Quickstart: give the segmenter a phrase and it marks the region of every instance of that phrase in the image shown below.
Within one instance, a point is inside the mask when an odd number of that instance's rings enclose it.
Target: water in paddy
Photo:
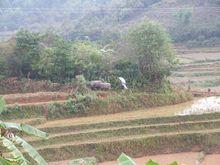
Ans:
[[[183,111],[176,113],[178,115],[183,115],[200,114],[209,113],[220,112],[220,97],[218,96],[213,96],[215,97],[210,97],[204,98],[194,101],[194,103],[190,107],[183,110]]]
[[[190,108],[195,106],[194,105],[201,102],[199,101],[203,99],[195,99],[195,100],[187,102],[174,105],[165,106],[161,107],[156,107],[126,112],[124,112],[113,114],[103,115],[84,117],[80,117],[72,119],[67,119],[51,121],[47,121],[47,122],[41,125],[38,126],[42,128],[45,127],[51,127],[59,125],[60,126],[73,125],[93,123],[101,122],[116,121],[130,120],[135,119],[146,118],[161,117],[178,115]],[[208,102],[212,103],[213,102],[209,99],[208,99],[207,103]]]

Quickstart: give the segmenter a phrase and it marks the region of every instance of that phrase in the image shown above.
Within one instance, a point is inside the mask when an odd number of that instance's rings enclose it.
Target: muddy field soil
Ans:
[[[147,156],[139,158],[134,159],[137,165],[145,165],[147,160],[151,159],[157,162],[161,165],[166,165],[173,162],[173,161],[177,161],[179,165],[219,165],[220,163],[220,154],[205,155],[204,158],[201,158],[201,153],[200,153],[188,152],[190,153],[185,153],[169,154],[159,155]],[[111,162],[107,162],[101,163],[98,165],[118,165],[117,161],[113,161]]]

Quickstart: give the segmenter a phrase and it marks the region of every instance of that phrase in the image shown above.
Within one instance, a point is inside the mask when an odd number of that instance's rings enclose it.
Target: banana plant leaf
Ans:
[[[78,164],[87,165],[97,165],[98,164],[96,158],[94,157],[86,157],[88,158],[83,158],[77,159],[70,161],[67,162],[67,165],[80,165]]]
[[[22,165],[27,165],[28,163],[28,161],[24,158],[22,154],[17,148],[12,141],[11,141],[4,137],[0,137],[1,143],[2,141],[3,146],[9,150],[11,155],[15,158],[17,164]],[[2,161],[4,161],[3,159]],[[9,163],[9,160],[8,161]]]
[[[0,156],[0,165],[17,165],[16,161],[15,160],[11,160],[4,158]]]
[[[24,140],[21,138],[17,136],[16,136],[12,138],[12,141],[19,145],[26,151],[28,155],[32,158],[40,165],[47,165],[47,163],[34,148]]]
[[[160,165],[158,163],[151,160],[150,160],[145,164],[148,165]]]
[[[128,156],[125,154],[123,152],[117,160],[119,165],[135,165],[137,164],[133,161],[135,160],[133,160]]]
[[[20,124],[12,123],[4,122],[0,121],[0,128],[9,129],[15,129],[23,132],[29,135],[32,135],[43,138],[48,138],[48,134],[33,127],[29,125],[25,124]]]

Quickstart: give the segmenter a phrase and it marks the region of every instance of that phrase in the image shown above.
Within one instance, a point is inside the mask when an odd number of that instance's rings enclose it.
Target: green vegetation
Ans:
[[[190,48],[192,47],[205,46],[215,46],[220,44],[220,24],[219,20],[208,26],[209,25],[203,24],[199,24],[195,23],[195,20],[193,20],[193,9],[189,7],[186,6],[186,8],[181,10],[175,14],[174,13],[175,22],[176,20],[174,27],[170,29],[170,33],[175,42],[180,43],[185,43],[186,46]]]
[[[136,163],[131,159],[133,158],[131,158],[125,154],[123,152],[117,160],[119,165],[136,165]],[[160,165],[158,163],[151,160],[150,160],[146,162],[146,165]],[[174,162],[169,165],[178,165],[178,163],[176,162]]]
[[[72,161],[68,161],[67,164],[68,165],[68,164],[77,165],[81,164],[86,165],[97,165],[97,162],[95,157],[90,157],[86,158],[75,159]]]
[[[0,70],[5,70],[1,74],[5,76],[5,77],[14,76],[21,78],[27,78],[46,80],[63,83],[68,82],[78,83],[80,86],[77,87],[78,92],[83,92],[79,90],[85,90],[86,81],[101,79],[112,83],[113,88],[120,85],[116,77],[123,76],[128,82],[129,87],[134,88],[142,87],[149,83],[156,82],[161,85],[161,82],[170,74],[170,70],[175,66],[175,58],[174,53],[171,47],[170,39],[164,30],[159,24],[150,21],[146,21],[140,25],[135,26],[129,36],[125,41],[131,43],[129,48],[122,48],[126,51],[130,51],[131,48],[135,48],[132,59],[128,57],[122,58],[118,55],[120,54],[115,45],[113,50],[110,45],[103,46],[94,42],[88,41],[70,41],[52,33],[40,34],[21,29],[17,34],[15,40],[10,41],[7,47],[2,49],[7,50],[9,46],[12,51],[11,52],[3,51],[4,57],[2,60],[7,64],[0,66]]]
[[[220,79],[217,78],[213,80],[208,80],[201,83],[200,85],[203,87],[215,87],[219,86],[220,82]]]
[[[142,92],[143,93],[138,92],[132,93],[128,91],[127,93],[123,94],[115,94],[108,96],[105,99],[97,97],[95,93],[94,94],[90,93],[85,95],[78,94],[75,99],[69,98],[66,103],[53,103],[48,106],[48,118],[51,119],[71,117],[88,116],[95,115],[110,114],[118,112],[122,112],[131,111],[137,110],[141,108],[146,108],[167,105],[171,105],[187,101],[191,99],[191,94],[181,91],[178,92],[176,91],[164,93],[149,93],[149,94]],[[40,117],[45,117],[43,110],[42,112],[43,106],[41,105],[29,105],[27,106],[23,106],[15,107],[17,106],[8,107],[0,116],[1,116],[7,119],[24,118],[37,117],[42,116]]]
[[[2,144],[0,149],[5,148],[9,152],[12,157],[10,158],[6,158],[2,156],[3,154],[1,149],[0,153],[1,152],[0,160],[0,164],[9,165],[17,164],[20,165],[25,165],[29,164],[29,162],[23,155],[19,149],[20,149],[21,146],[25,152],[33,159],[39,164],[45,165],[47,164],[46,162],[33,147],[24,140],[14,133],[13,134],[12,130],[18,130],[19,132],[23,132],[29,135],[32,135],[43,138],[47,138],[48,136],[46,133],[39,130],[35,128],[25,124],[21,124],[9,123],[1,121],[0,125],[1,133],[0,140]]]
[[[141,74],[143,75],[142,78],[144,78],[151,82],[160,82],[163,78],[168,76],[169,75],[171,70],[174,66],[176,62],[175,59],[172,48],[171,47],[171,42],[167,34],[163,28],[158,24],[153,22],[146,22],[148,23],[143,23],[139,25],[130,33],[131,47],[134,51],[133,59],[137,59],[137,62],[140,69]]]
[[[6,109],[5,105],[6,105],[4,98],[1,96],[0,97],[0,114],[4,112]]]
[[[196,46],[207,46],[219,45],[220,41],[219,30],[219,16],[218,8],[220,4],[217,0],[201,1],[202,0],[187,1],[171,0],[173,1],[151,0],[122,0],[118,1],[114,0],[110,0],[107,2],[99,0],[94,1],[88,0],[79,1],[65,0],[66,1],[58,0],[49,3],[42,0],[5,0],[1,2],[0,7],[3,13],[0,17],[1,27],[0,25],[1,34],[0,39],[6,39],[10,37],[12,33],[22,27],[36,31],[44,32],[48,29],[52,29],[51,31],[59,32],[60,33],[67,38],[73,40],[87,40],[98,41],[99,43],[106,44],[119,39],[121,34],[127,30],[126,27],[131,26],[146,18],[150,18],[164,23],[164,25],[171,35],[175,42],[187,44],[189,47]],[[11,10],[12,6],[16,10]]]
[[[29,125],[24,124],[20,124],[4,122],[0,120],[0,128],[1,132],[0,139],[1,143],[2,143],[0,147],[1,147],[0,154],[1,152],[0,159],[0,164],[9,165],[17,164],[18,165],[25,165],[29,164],[29,161],[25,158],[20,150],[21,147],[32,159],[33,159],[39,164],[46,165],[47,163],[46,162],[32,146],[23,139],[16,134],[19,134],[24,133],[28,135],[35,136],[46,139],[48,136],[48,134],[33,127]],[[1,113],[5,112],[2,110],[6,110],[5,103],[3,97],[0,97],[0,113]],[[5,151],[4,149],[8,150],[6,151],[13,157],[7,158],[5,158],[3,152]],[[16,130],[17,132],[14,131]]]
[[[132,122],[127,125],[125,121],[125,126],[120,126],[115,124],[116,123],[112,123],[113,125],[103,128],[98,131],[89,131],[89,129],[86,129],[80,132],[80,130],[77,134],[71,133],[72,129],[70,129],[68,135],[66,134],[58,136],[50,137],[50,140],[44,141],[46,140],[39,140],[30,142],[31,145],[41,147],[49,145],[53,145],[55,143],[61,143],[65,140],[66,144],[68,142],[72,142],[72,143],[76,142],[80,140],[83,141],[92,140],[95,138],[102,138],[102,139],[106,138],[121,137],[123,138],[132,134],[133,136],[138,135],[150,135],[156,132],[165,133],[167,132],[174,133],[178,131],[183,131],[181,132],[193,130],[196,131],[203,129],[218,129],[220,126],[220,121],[216,120],[212,121],[213,120],[207,121],[195,122],[186,122],[182,124],[175,123],[175,125],[168,123],[161,125],[153,124],[149,125],[145,124],[142,120],[138,120],[140,121],[133,122],[134,124],[129,126]],[[90,129],[95,129],[91,127],[90,127]],[[108,130],[111,128],[111,131]],[[61,133],[62,131],[58,132]],[[113,127],[116,126],[118,127]]]
[[[130,157],[123,153],[122,153],[117,160],[119,165],[135,165],[136,164]]]
[[[116,160],[122,151],[130,155],[135,158],[152,154],[162,154],[166,153],[187,152],[191,151],[192,148],[196,147],[196,151],[203,151],[206,153],[213,153],[219,146],[218,138],[219,140],[220,113],[214,113],[210,114],[181,116],[157,117],[149,118],[149,116],[145,115],[140,118],[133,119],[127,118],[114,120],[106,120],[100,121],[100,118],[94,117],[93,123],[89,121],[82,123],[77,123],[78,119],[63,120],[66,122],[61,124],[60,120],[56,121],[50,121],[46,123],[38,125],[39,128],[50,133],[50,139],[46,140],[40,139],[28,139],[28,143],[34,146],[38,151],[49,162],[65,160],[71,160],[77,158],[92,157],[96,157],[97,162]],[[86,118],[82,118],[81,120],[86,120]],[[52,126],[51,123],[56,122]]]

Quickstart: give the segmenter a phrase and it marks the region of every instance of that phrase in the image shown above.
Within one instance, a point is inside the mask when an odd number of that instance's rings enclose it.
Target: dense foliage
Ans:
[[[47,165],[46,161],[42,158],[36,150],[22,138],[18,136],[19,132],[22,132],[28,135],[32,135],[43,138],[47,138],[48,134],[37,129],[29,125],[24,124],[20,124],[4,122],[0,120],[0,128],[1,132],[0,139],[1,144],[0,157],[0,164],[9,165],[15,165],[13,164],[22,165],[28,165],[30,162],[23,156],[22,149],[23,150],[33,159],[39,164],[42,165]],[[5,109],[4,100],[1,96],[0,99],[0,113],[2,113],[2,110]],[[7,157],[9,152],[10,155],[9,158],[4,157],[3,151],[4,153],[7,149]],[[2,150],[3,148],[6,149],[6,150]]]
[[[21,78],[42,79],[50,80],[54,82],[59,82],[63,83],[68,82],[74,82],[74,79],[79,75],[83,75],[87,81],[96,80],[104,80],[112,83],[113,87],[119,86],[117,78],[121,76],[126,79],[130,87],[141,87],[150,82],[161,82],[164,78],[170,74],[170,71],[174,65],[175,60],[169,37],[161,26],[153,22],[147,21],[133,28],[128,36],[123,38],[123,40],[130,45],[127,47],[120,46],[120,42],[117,42],[113,45],[109,44],[105,46],[88,40],[84,41],[77,40],[75,41],[70,41],[62,37],[50,32],[43,34],[31,32],[23,29],[17,33],[15,39],[5,43],[5,47],[2,47],[0,63],[4,63],[0,68],[2,71],[1,75],[8,77],[13,76]],[[130,51],[130,55],[126,53]]]
[[[196,23],[193,19],[193,9],[191,8],[187,8],[181,10],[174,15],[175,25],[170,29],[170,33],[175,42],[180,43],[185,43],[185,45],[189,47],[204,46],[215,46],[220,44],[220,20],[209,25],[205,24],[200,24]]]
[[[159,81],[159,82],[165,77],[169,75],[171,70],[175,64],[175,59],[172,48],[171,47],[171,42],[165,31],[159,24],[152,22],[145,22],[135,27],[137,28],[133,29],[130,35],[130,39],[132,43],[131,46],[135,53],[134,54],[135,58],[133,59],[137,59],[138,64],[140,71],[143,75],[145,79],[149,80],[151,82],[155,82]]]

